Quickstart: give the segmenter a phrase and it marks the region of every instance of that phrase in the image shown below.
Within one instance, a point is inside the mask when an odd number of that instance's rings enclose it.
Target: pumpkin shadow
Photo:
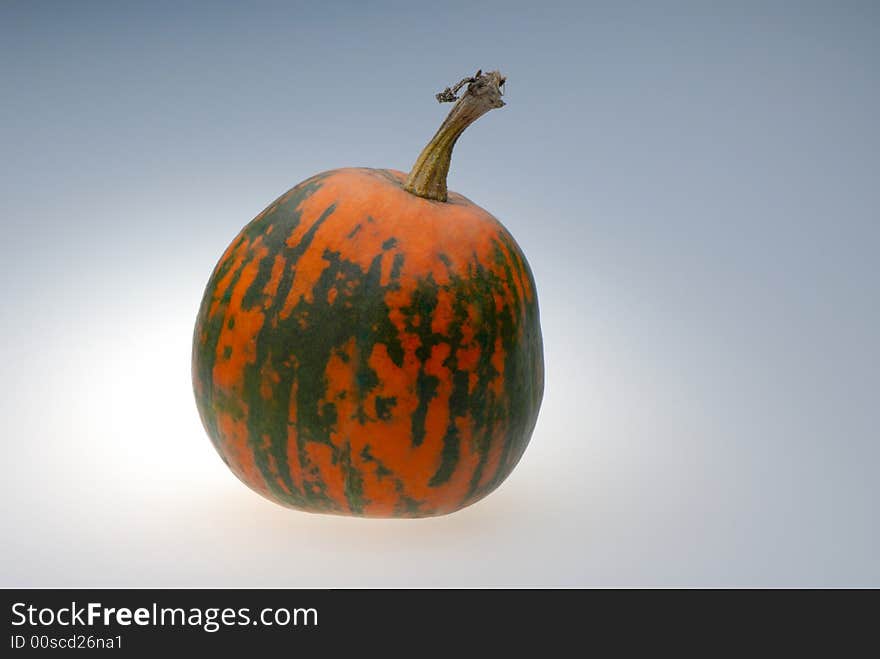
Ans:
[[[418,519],[370,519],[309,513],[286,509],[232,483],[205,490],[189,499],[187,506],[163,507],[162,544],[175,563],[148,566],[150,581],[176,586],[275,587],[390,587],[472,585],[473,576],[485,573],[483,568],[519,542],[534,522],[535,502],[523,489],[503,487],[482,501],[446,516]],[[466,561],[472,572],[472,579],[449,567]],[[465,579],[462,583],[449,583],[450,579]]]
[[[529,507],[525,492],[517,488],[501,488],[484,499],[453,513],[435,517],[404,519],[365,518],[314,513],[285,508],[240,488],[225,489],[220,497],[215,495],[191,502],[191,516],[213,519],[213,526],[226,528],[234,544],[248,545],[255,537],[324,545],[335,548],[356,546],[360,549],[379,548],[387,543],[403,543],[413,548],[437,548],[461,538],[482,538],[497,533],[506,535],[516,527],[522,526]]]

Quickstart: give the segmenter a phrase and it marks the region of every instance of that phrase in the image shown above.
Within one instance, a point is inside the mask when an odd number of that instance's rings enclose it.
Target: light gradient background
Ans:
[[[880,586],[878,394],[880,390],[880,8],[875,2],[425,2],[202,3],[184,2],[3,2],[0,6],[0,172],[3,286],[0,396],[3,455],[0,586]],[[305,514],[276,507],[242,486],[217,457],[198,420],[190,383],[191,332],[203,288],[217,258],[239,229],[280,193],[315,172],[342,166],[408,167],[448,110],[432,94],[481,66],[509,74],[508,105],[469,128],[456,150],[449,185],[500,217],[524,248],[539,286],[547,365],[547,390],[536,433],[518,469],[493,496],[459,513],[439,519],[374,521]]]

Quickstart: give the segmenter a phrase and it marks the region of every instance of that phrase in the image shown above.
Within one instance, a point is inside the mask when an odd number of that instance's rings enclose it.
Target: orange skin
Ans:
[[[314,177],[279,198],[248,225],[224,253],[205,292],[194,340],[193,381],[202,419],[219,453],[237,476],[254,490],[281,504],[309,511],[380,517],[442,515],[479,500],[503,481],[519,460],[534,426],[543,390],[543,367],[534,283],[525,260],[514,240],[494,217],[459,194],[450,191],[447,203],[427,200],[404,191],[405,173],[390,170],[340,169]],[[363,332],[381,331],[358,310],[364,305],[381,304],[386,330],[365,339]],[[351,313],[355,327],[316,326],[328,318]],[[419,300],[426,281],[436,295],[423,318]],[[364,298],[370,270],[378,275],[378,300]],[[340,338],[315,350],[298,336],[313,336],[330,341],[334,331]],[[317,376],[301,377],[324,349]],[[516,378],[505,372],[513,352],[517,353]],[[420,387],[427,380],[434,383],[429,396]],[[333,263],[346,264],[331,280]]]

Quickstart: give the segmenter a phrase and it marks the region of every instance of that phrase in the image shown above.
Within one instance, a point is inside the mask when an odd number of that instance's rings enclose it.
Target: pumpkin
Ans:
[[[273,502],[304,511],[375,517],[420,517],[445,514],[474,503],[497,488],[518,463],[534,430],[544,388],[542,343],[535,281],[520,247],[497,219],[463,196],[445,189],[452,147],[464,128],[490,109],[503,106],[500,73],[478,73],[437,98],[458,101],[409,174],[387,169],[346,168],[320,173],[290,189],[250,222],[226,249],[210,277],[199,310],[193,339],[192,374],[199,416],[218,453],[238,479]],[[466,82],[467,90],[457,100],[454,92]]]

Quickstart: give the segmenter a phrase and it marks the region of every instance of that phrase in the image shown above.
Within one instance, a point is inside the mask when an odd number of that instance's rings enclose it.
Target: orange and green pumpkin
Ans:
[[[497,219],[461,195],[446,192],[445,181],[453,144],[466,126],[492,107],[501,107],[499,73],[477,74],[409,175],[392,170],[343,168],[313,176],[281,196],[242,230],[222,256],[206,286],[194,333],[192,372],[197,404],[206,431],[226,464],[246,485],[279,504],[306,511],[377,517],[421,517],[449,513],[477,501],[495,489],[513,470],[531,438],[543,394],[543,356],[535,282],[520,247]]]

